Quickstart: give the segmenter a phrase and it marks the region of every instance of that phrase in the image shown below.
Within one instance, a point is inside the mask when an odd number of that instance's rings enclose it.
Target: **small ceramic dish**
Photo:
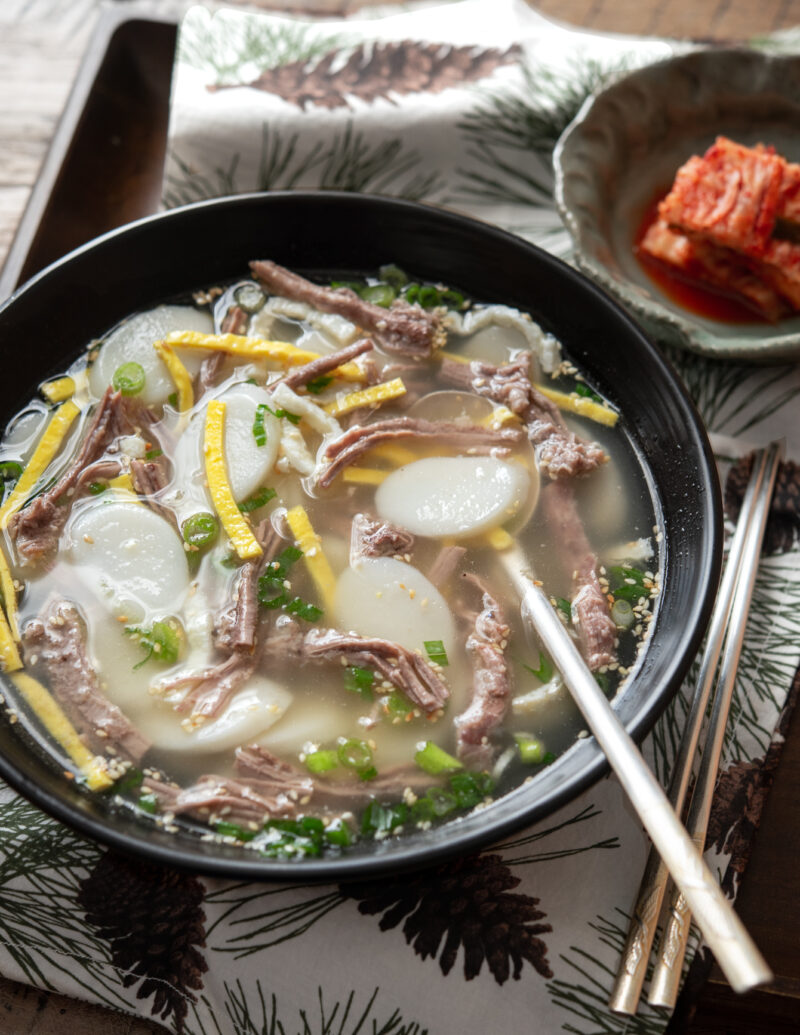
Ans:
[[[576,260],[582,270],[614,295],[659,339],[712,357],[770,363],[800,359],[800,315],[774,324],[759,321],[729,322],[708,318],[678,304],[644,271],[634,252],[635,239],[650,206],[667,192],[679,167],[693,154],[702,154],[719,134],[746,145],[771,144],[790,161],[800,161],[800,56],[774,56],[746,49],[698,50],[640,69],[588,99],[555,148],[556,202],[576,249]]]

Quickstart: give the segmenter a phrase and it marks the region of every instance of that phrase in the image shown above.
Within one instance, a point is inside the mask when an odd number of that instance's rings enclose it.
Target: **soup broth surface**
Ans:
[[[277,292],[255,277],[135,314],[94,343],[11,422],[0,448],[6,489],[2,509],[5,605],[3,665],[17,693],[14,707],[29,725],[48,727],[55,763],[96,793],[169,827],[182,824],[269,855],[304,857],[421,830],[483,805],[549,766],[582,733],[582,722],[542,644],[524,628],[504,556],[519,545],[610,697],[616,693],[645,644],[659,583],[653,511],[639,466],[613,412],[562,354],[560,344],[525,315],[505,306],[475,303],[440,285],[415,284],[394,268],[346,287],[334,285],[319,305]],[[437,340],[425,350],[388,340],[374,307],[423,313]],[[554,436],[588,445],[589,470],[561,473],[550,453]],[[305,380],[297,371],[366,338],[373,346]],[[376,324],[373,334],[352,316],[351,295]],[[90,449],[99,413],[111,415],[96,450]]]

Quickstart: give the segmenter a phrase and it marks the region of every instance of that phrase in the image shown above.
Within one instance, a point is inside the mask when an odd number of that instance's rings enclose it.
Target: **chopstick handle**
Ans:
[[[718,684],[713,703],[706,740],[687,818],[687,827],[696,846],[703,851],[737,671],[769,509],[768,505],[771,498],[782,454],[782,443],[772,443],[767,452],[767,465],[765,475],[758,489],[754,518],[747,532],[742,567],[735,587],[728,633],[725,641]],[[648,1000],[652,1005],[672,1008],[676,1001],[691,924],[691,905],[676,886],[670,898],[667,923],[663,934]]]
[[[768,461],[767,450],[760,450],[755,456],[748,484],[709,626],[694,694],[676,758],[668,791],[668,797],[677,814],[681,814],[719,659],[728,625],[735,586],[743,558],[747,532],[754,518],[758,489],[763,481]],[[612,1011],[630,1015],[636,1014],[655,933],[670,874],[655,848],[651,845],[630,922],[626,941],[609,1004]]]
[[[729,982],[736,991],[745,991],[772,979],[769,968],[676,816],[664,792],[585,664],[543,591],[527,576],[520,574],[515,580],[529,619],[547,644],[553,660],[641,820],[676,882],[684,892],[701,929]]]

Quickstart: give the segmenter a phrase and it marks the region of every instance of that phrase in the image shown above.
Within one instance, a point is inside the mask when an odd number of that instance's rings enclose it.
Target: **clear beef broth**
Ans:
[[[560,355],[557,343],[521,313],[463,302],[456,293],[425,284],[428,319],[448,332],[444,360],[437,346],[426,359],[379,346],[343,367],[281,395],[275,385],[303,364],[223,351],[207,336],[220,329],[325,356],[361,337],[351,320],[248,285],[200,296],[200,303],[141,313],[82,356],[69,371],[78,414],[7,524],[3,546],[17,585],[22,670],[51,690],[95,758],[95,782],[119,804],[144,810],[171,826],[175,815],[208,824],[212,832],[275,856],[344,850],[357,840],[382,839],[456,817],[539,772],[576,741],[582,722],[541,646],[526,633],[500,556],[513,533],[586,651],[579,599],[589,581],[599,586],[601,620],[614,626],[612,656],[593,666],[604,689],[613,696],[644,643],[656,592],[653,513],[638,463],[619,428],[600,425],[610,411]],[[505,370],[533,347],[530,381],[559,392],[558,434],[598,442],[607,458],[596,471],[567,481],[593,558],[587,575],[585,556],[571,557],[542,495],[555,480],[536,468],[551,442],[515,395],[496,389],[488,368]],[[119,404],[133,419],[109,437],[76,482],[57,501],[57,550],[50,556],[26,556],[25,517],[72,468],[110,381],[127,393]],[[134,759],[91,725],[51,661],[72,624],[100,697],[116,706],[152,747]],[[8,429],[1,448],[8,509],[21,468],[35,468],[45,427],[63,401],[46,408],[36,399]],[[211,400],[225,402],[224,477],[246,528],[267,554],[243,556],[206,463]],[[425,435],[382,439],[347,462],[324,484],[335,444],[356,427],[415,420]],[[258,567],[252,644],[233,648],[223,633],[223,612],[243,617],[247,565]],[[365,514],[374,527],[404,529],[398,513],[417,525],[402,543],[359,552],[353,537],[353,516]],[[373,388],[367,406],[336,416],[336,401],[399,377],[405,390],[394,399]],[[355,635],[356,647],[313,654],[326,630]],[[210,544],[186,533],[200,515],[218,528]],[[382,667],[362,644],[377,638],[393,647]],[[184,365],[181,371],[150,350],[162,338]],[[355,286],[368,305],[380,299],[380,280]],[[55,728],[54,753],[66,764],[64,723]],[[482,692],[491,716],[469,725]],[[28,722],[42,721],[41,707],[19,705]],[[297,515],[320,537],[303,543]],[[424,696],[443,684],[447,699],[437,703]],[[422,687],[401,678],[410,661]],[[427,576],[448,568],[437,587]],[[233,670],[234,689],[219,691]],[[204,713],[209,696],[222,704]]]

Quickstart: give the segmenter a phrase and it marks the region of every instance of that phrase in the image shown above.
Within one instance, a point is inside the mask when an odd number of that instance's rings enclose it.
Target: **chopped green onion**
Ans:
[[[267,439],[267,434],[264,422],[264,416],[267,409],[267,405],[262,403],[256,407],[252,429],[255,440],[258,447],[262,447],[266,445]]]
[[[461,309],[465,307],[465,297],[459,292],[452,289],[446,289],[441,292],[441,301],[446,304],[448,308]]]
[[[408,720],[409,716],[413,716],[414,710],[414,706],[404,694],[397,690],[393,690],[392,692],[381,699],[384,711],[390,718]]]
[[[236,304],[244,311],[249,314],[255,314],[262,308],[266,301],[266,295],[255,283],[241,285],[234,290],[233,296]]]
[[[575,394],[601,404],[605,401],[586,384],[582,382],[577,382],[573,390]]]
[[[372,701],[373,697],[373,687],[375,679],[374,673],[370,669],[356,666],[348,666],[344,672],[344,685],[346,690],[357,694],[366,700]]]
[[[284,584],[287,580],[289,568],[303,555],[300,549],[292,545],[283,549],[278,557],[269,564],[265,572],[258,580],[258,596],[259,602],[262,606],[272,609],[284,606],[289,600]]]
[[[616,598],[611,607],[611,617],[615,624],[618,628],[627,629],[631,627],[634,623],[635,619],[633,608],[630,602],[623,598]]]
[[[149,450],[145,454],[145,460],[151,461],[163,455],[163,450],[160,448],[154,448]]]
[[[644,584],[644,573],[637,568],[624,566],[614,566],[609,569],[609,583],[612,594],[616,600],[624,600],[634,604],[643,598],[649,597],[649,590]]]
[[[340,763],[346,767],[355,771],[361,780],[366,780],[374,779],[377,774],[371,749],[365,742],[354,738],[346,738],[339,743],[338,754]]]
[[[541,762],[546,765],[552,764],[556,758],[555,754],[552,752],[546,752]]]
[[[436,787],[430,789],[427,796],[431,802],[434,815],[438,818],[445,816],[458,808],[458,799],[452,792],[442,788]]]
[[[334,846],[343,847],[347,847],[353,843],[353,835],[347,823],[340,818],[336,818],[328,824],[324,831],[324,835],[327,841]]]
[[[610,689],[610,681],[608,676],[606,673],[597,672],[593,673],[596,682],[604,694],[608,694]]]
[[[540,740],[528,734],[522,733],[514,734],[514,738],[517,744],[520,759],[523,763],[537,765],[542,763],[544,758],[544,749]]]
[[[108,488],[107,483],[99,481],[91,482],[88,486],[89,493],[93,495],[100,495]]]
[[[433,662],[442,666],[446,666],[449,664],[444,644],[440,639],[433,641],[424,641],[424,646],[430,660]]]
[[[138,362],[125,362],[117,368],[112,377],[112,385],[116,390],[121,392],[123,396],[134,396],[140,393],[145,385],[145,373],[143,368]]]
[[[455,794],[459,808],[473,808],[494,792],[494,782],[488,774],[463,771],[452,774],[449,778],[450,789]]]
[[[405,285],[403,290],[403,294],[406,300],[409,304],[413,304],[417,301],[420,290],[420,285],[414,281]]]
[[[144,774],[139,768],[131,767],[118,779],[114,785],[114,793],[127,794],[139,788],[143,784]]]
[[[330,286],[334,289],[338,289],[345,288],[350,290],[359,295],[365,286],[364,282],[353,280],[346,281],[342,280],[331,281]]]
[[[200,549],[211,544],[217,536],[219,528],[218,522],[214,515],[208,512],[200,512],[192,515],[184,521],[181,527],[181,532],[185,543],[192,547]]]
[[[405,823],[408,817],[408,807],[403,803],[383,805],[373,799],[367,806],[362,816],[361,829],[363,835],[389,833]]]
[[[255,492],[252,496],[238,504],[238,508],[241,513],[250,513],[260,508],[277,496],[276,489],[264,486]]]
[[[318,774],[330,771],[339,765],[338,752],[331,750],[318,750],[305,755],[305,764],[309,771],[315,774]]]
[[[361,299],[384,308],[389,308],[396,297],[397,293],[394,287],[388,284],[375,284],[363,288],[360,292]]]
[[[323,610],[314,604],[304,601],[300,597],[296,597],[283,605],[284,610],[288,613],[296,616],[308,622],[315,622],[324,614]]]
[[[177,391],[169,394],[167,401],[172,408],[177,409],[178,405],[178,396]]]
[[[319,394],[333,382],[334,378],[332,375],[322,375],[306,383],[306,390],[312,394]]]
[[[539,655],[539,667],[535,668],[523,663],[522,667],[535,676],[543,683],[547,683],[552,679],[554,672],[553,667],[547,656],[540,652]]]
[[[262,406],[272,415],[279,419],[285,419],[295,425],[299,424],[301,417],[282,408],[279,408],[274,410],[266,404],[259,404]]]
[[[378,272],[380,280],[390,285],[397,290],[401,289],[408,284],[409,279],[407,275],[401,268],[394,264],[388,264],[380,267]]]
[[[417,300],[422,307],[428,309],[441,304],[441,296],[439,290],[435,287],[431,285],[426,285],[420,288],[417,298]]]
[[[426,772],[432,775],[438,775],[463,768],[462,763],[453,756],[449,754],[432,741],[426,741],[417,751],[414,756],[415,763]]]
[[[14,461],[2,461],[0,464],[0,479],[4,482],[16,482],[22,474],[24,469],[21,463]]]
[[[238,840],[244,842],[248,842],[254,839],[256,835],[254,831],[246,829],[237,824],[221,821],[215,825],[215,832],[223,836],[236,838]]]
[[[272,857],[318,856],[322,854],[323,842],[322,833],[315,830],[307,830],[301,825],[301,821],[287,820],[270,820],[263,826],[265,837],[263,844],[259,844],[259,849],[264,856]]]
[[[147,653],[143,659],[133,667],[135,671],[140,668],[152,657],[165,664],[172,664],[178,660],[182,641],[181,628],[176,618],[154,622],[150,631],[134,627],[126,627],[123,632],[134,639]]]
[[[149,814],[155,814],[158,809],[158,800],[155,794],[151,793],[147,793],[140,796],[138,800],[138,807]]]
[[[559,597],[555,599],[556,606],[566,619],[569,624],[572,619],[572,606],[570,601],[562,597]]]

